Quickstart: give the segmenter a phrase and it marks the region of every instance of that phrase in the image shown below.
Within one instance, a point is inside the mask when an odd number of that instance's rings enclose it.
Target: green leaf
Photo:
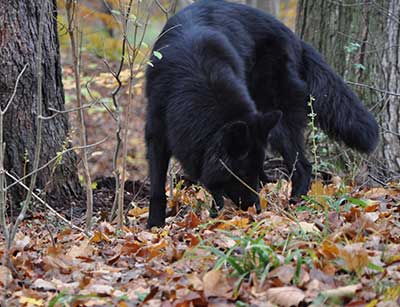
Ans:
[[[382,273],[383,271],[384,273],[384,268],[373,263],[369,263],[367,267],[372,270],[374,270]]]
[[[160,60],[164,57],[163,56],[159,51],[153,51],[153,55]]]
[[[147,292],[142,293],[140,292],[134,292],[137,296],[139,300],[139,301],[143,302],[145,300],[149,293]]]
[[[364,208],[368,206],[367,202],[363,200],[354,198],[352,198],[351,197],[347,199],[350,203],[361,207]]]
[[[118,16],[122,14],[121,13],[119,10],[111,10],[111,13]]]

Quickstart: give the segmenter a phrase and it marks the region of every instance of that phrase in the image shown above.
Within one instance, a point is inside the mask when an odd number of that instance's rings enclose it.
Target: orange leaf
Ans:
[[[106,235],[99,231],[95,231],[91,239],[90,240],[91,243],[98,243],[103,241],[108,242],[112,241]]]
[[[187,218],[187,227],[191,228],[195,228],[200,224],[200,220],[197,216],[193,211],[190,211]]]
[[[354,272],[358,272],[364,268],[368,265],[370,261],[369,258],[367,251],[360,246],[360,244],[354,244],[352,245],[346,246],[346,247],[340,250],[340,255],[344,260],[346,264],[347,269]]]
[[[338,257],[339,255],[339,249],[333,242],[326,240],[322,243],[322,244],[321,248],[319,250],[320,252],[325,258],[330,259],[334,259]]]

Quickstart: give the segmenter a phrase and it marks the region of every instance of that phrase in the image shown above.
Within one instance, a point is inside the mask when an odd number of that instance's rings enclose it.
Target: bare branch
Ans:
[[[370,90],[374,90],[378,92],[383,93],[387,95],[400,97],[400,93],[389,92],[389,91],[384,90],[368,85],[354,82],[348,81],[346,81],[346,83],[357,86],[372,89]]]
[[[39,117],[44,120],[49,120],[57,116],[57,115],[75,112],[78,111],[88,109],[95,105],[95,104],[99,103],[99,99],[96,100],[92,102],[93,103],[83,105],[80,107],[70,109],[66,110],[58,110],[53,108],[49,108],[47,109],[55,113],[51,115],[46,117],[41,115]]]
[[[124,191],[120,191],[120,172],[118,168],[118,158],[122,140],[121,137],[121,132],[122,128],[121,121],[120,107],[117,96],[122,86],[122,82],[120,79],[120,75],[124,66],[125,62],[126,52],[128,40],[127,39],[127,29],[128,25],[129,17],[131,13],[132,4],[133,0],[130,0],[126,11],[125,12],[121,2],[119,2],[119,8],[122,13],[123,18],[121,22],[122,26],[122,37],[123,35],[122,43],[121,56],[118,68],[116,72],[113,71],[107,61],[105,59],[104,61],[109,70],[113,74],[114,78],[118,84],[116,88],[114,88],[111,94],[116,116],[117,126],[115,133],[116,141],[113,158],[113,171],[115,179],[115,196],[112,208],[109,219],[112,220],[116,209],[119,197],[119,193]]]
[[[95,143],[83,146],[77,146],[66,149],[50,160],[35,170],[20,178],[22,179],[19,180],[23,181],[34,174],[50,165],[52,163],[59,159],[60,157],[61,156],[71,151],[78,150],[83,150],[98,146],[99,145],[103,143],[109,139],[109,137],[108,136],[103,139],[102,140]],[[8,190],[18,182],[13,182],[15,183],[12,183],[6,187],[6,190]]]
[[[77,22],[75,16],[77,7],[76,6],[76,2],[71,0],[66,0],[66,7],[68,23],[68,31],[70,38],[74,70],[75,84],[77,103],[79,110],[78,116],[79,116],[80,131],[79,135],[81,144],[84,148],[81,154],[81,157],[83,165],[83,171],[86,189],[86,203],[87,207],[86,218],[86,228],[90,230],[93,214],[93,195],[91,179],[89,170],[87,150],[85,148],[87,144],[86,135],[86,125],[83,110],[80,73],[80,50],[77,44]]]
[[[5,114],[10,106],[16,94],[17,89],[20,79],[24,73],[26,69],[29,65],[28,63],[26,64],[25,64],[22,70],[19,74],[16,80],[16,81],[13,92],[11,96],[4,109],[2,110],[1,111],[2,114]]]

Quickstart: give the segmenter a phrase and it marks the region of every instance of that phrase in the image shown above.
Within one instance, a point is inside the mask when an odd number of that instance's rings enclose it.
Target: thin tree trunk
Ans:
[[[42,66],[43,116],[49,116],[54,113],[49,109],[65,110],[57,30],[57,21],[56,0],[50,0],[36,1],[26,0],[18,1],[0,1],[0,103],[3,108],[12,93],[17,76],[25,64],[29,65],[19,84],[14,101],[6,115],[4,131],[6,146],[5,168],[12,174],[22,177],[31,171],[34,155],[36,127],[37,79],[38,75],[36,62],[37,48],[38,43],[42,43]],[[55,163],[39,172],[35,187],[41,190],[49,202],[65,203],[81,195],[81,189],[77,175],[76,158],[74,152],[69,152]],[[68,125],[68,118],[66,114],[60,114],[43,122],[42,148],[39,166],[44,164],[64,149],[69,148]],[[10,190],[13,203],[22,201],[26,192],[16,186]],[[40,8],[45,5],[43,42],[38,42]],[[28,178],[25,182],[30,183]]]
[[[376,74],[381,73],[385,76],[379,79],[378,75],[374,84],[389,92],[395,92],[400,94],[400,0],[390,0],[387,6],[383,12],[385,16],[386,22],[381,25],[384,36],[384,45],[374,46],[378,48],[386,47],[380,52],[382,62],[381,66],[377,65],[375,69]],[[386,160],[388,165],[388,169],[395,171],[398,175],[400,171],[400,96],[388,95],[382,95],[385,100],[382,110],[381,124],[383,131],[383,136],[381,144],[378,154],[379,158]]]

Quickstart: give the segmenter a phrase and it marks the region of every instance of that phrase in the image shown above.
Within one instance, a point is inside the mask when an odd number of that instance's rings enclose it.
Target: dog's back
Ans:
[[[248,113],[256,112],[256,107],[248,92],[245,81],[244,63],[225,36],[209,27],[201,26],[188,21],[165,35],[157,44],[155,48],[162,54],[162,58],[152,57],[153,65],[147,69],[147,95],[149,99],[147,115],[148,131],[158,131],[158,138],[165,138],[171,151],[193,178],[199,178],[201,171],[201,161],[207,143],[211,141],[210,137],[225,124]],[[151,129],[151,126],[159,125],[161,121],[163,129]]]

